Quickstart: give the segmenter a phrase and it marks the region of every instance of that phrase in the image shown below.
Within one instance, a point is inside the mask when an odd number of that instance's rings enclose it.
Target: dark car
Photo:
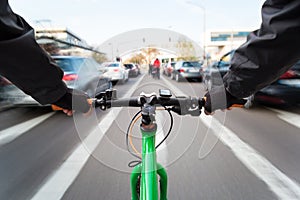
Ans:
[[[202,79],[202,65],[200,62],[196,61],[177,61],[175,65],[171,75],[171,78],[176,80],[177,82],[190,79],[196,79],[200,81],[201,83]]]
[[[260,90],[255,94],[253,96],[254,103],[255,102],[261,103],[269,105],[277,105],[281,106],[290,105],[295,105],[300,104],[300,60],[278,79],[271,84]],[[213,86],[223,84],[223,77],[229,69],[230,65],[230,60],[234,52],[235,51],[231,51],[221,57],[220,61],[211,64],[204,72],[204,81],[207,88],[209,89]]]
[[[254,101],[257,102],[272,105],[286,105],[290,106],[300,104],[300,61],[294,65],[277,80],[270,85],[264,88],[257,92],[254,96]]]
[[[129,76],[132,77],[137,77],[140,73],[139,65],[138,67],[137,65],[132,63],[127,63],[129,64],[124,64],[125,68],[129,70]]]
[[[101,92],[111,88],[112,84],[109,78],[103,76],[104,69],[101,69],[100,65],[96,61],[91,58],[88,58],[76,56],[54,56],[52,57],[58,65],[64,72],[63,80],[69,88],[73,88],[78,89],[85,91],[88,95],[92,97],[97,96]],[[2,76],[1,80],[0,91],[0,99],[4,102],[17,106],[22,105],[33,106],[41,105],[30,96],[26,94]]]
[[[203,71],[203,80],[204,84],[206,87],[206,89],[211,89],[212,86],[220,85],[223,84],[223,80],[222,79],[223,77],[229,69],[229,64],[228,62],[218,61],[219,62],[214,62],[207,66]]]

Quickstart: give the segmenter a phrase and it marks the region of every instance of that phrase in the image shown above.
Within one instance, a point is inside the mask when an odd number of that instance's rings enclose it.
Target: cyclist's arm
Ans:
[[[267,0],[262,7],[262,21],[261,28],[248,36],[247,42],[237,49],[232,59],[230,71],[224,76],[225,87],[229,93],[238,98],[243,98],[249,96],[274,81],[290,67],[300,59],[300,42],[299,38],[300,32],[300,1],[296,0],[287,1],[285,0]]]
[[[22,90],[42,104],[49,104],[53,103],[69,110],[72,109],[72,98],[73,91],[68,88],[62,80],[63,72],[55,63],[47,53],[36,43],[33,30],[27,22],[21,17],[13,13],[9,5],[7,0],[2,0],[0,4],[0,51],[1,59],[0,74],[7,78]],[[83,111],[88,109],[87,102],[82,100],[87,98],[83,93],[78,92],[76,93],[83,105],[85,105]]]

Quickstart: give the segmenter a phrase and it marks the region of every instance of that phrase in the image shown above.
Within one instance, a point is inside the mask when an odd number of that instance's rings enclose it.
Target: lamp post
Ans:
[[[113,56],[114,58],[113,53],[113,44],[111,43],[109,43],[107,44],[111,46],[111,60],[114,61]]]
[[[191,1],[186,1],[187,4],[194,6],[198,8],[202,9],[203,13],[203,59],[206,60],[206,10],[204,6],[197,2]]]

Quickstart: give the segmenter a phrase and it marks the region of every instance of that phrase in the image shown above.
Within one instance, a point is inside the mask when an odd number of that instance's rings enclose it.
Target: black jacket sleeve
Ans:
[[[260,29],[251,33],[247,38],[247,42],[237,49],[231,61],[231,67],[229,72],[223,78],[227,91],[237,98],[243,98],[251,95],[274,81],[300,59],[300,0],[268,0],[263,4],[262,11],[262,23]]]
[[[24,19],[13,12],[10,7],[7,0],[1,0],[0,5],[0,74],[4,76],[12,82],[19,88],[42,104],[54,103],[66,94],[67,88],[62,80],[63,72],[55,63],[47,53],[39,46],[35,40],[33,29],[30,26]]]

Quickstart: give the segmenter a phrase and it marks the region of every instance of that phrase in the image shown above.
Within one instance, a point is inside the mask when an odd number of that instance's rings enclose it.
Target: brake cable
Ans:
[[[126,134],[126,144],[128,152],[135,157],[139,159],[139,160],[132,161],[127,165],[130,167],[134,167],[137,165],[141,163],[141,155],[135,147],[132,141],[132,130],[134,125],[141,116],[141,111],[140,111],[136,113],[132,119],[128,127]],[[157,109],[160,110],[164,110],[168,111],[171,121],[170,127],[167,134],[159,144],[155,147],[156,149],[167,139],[171,132],[173,125],[173,117],[171,112],[169,111],[172,109],[164,107],[164,109]],[[131,147],[134,151],[134,153],[130,150],[129,146],[129,142]]]

